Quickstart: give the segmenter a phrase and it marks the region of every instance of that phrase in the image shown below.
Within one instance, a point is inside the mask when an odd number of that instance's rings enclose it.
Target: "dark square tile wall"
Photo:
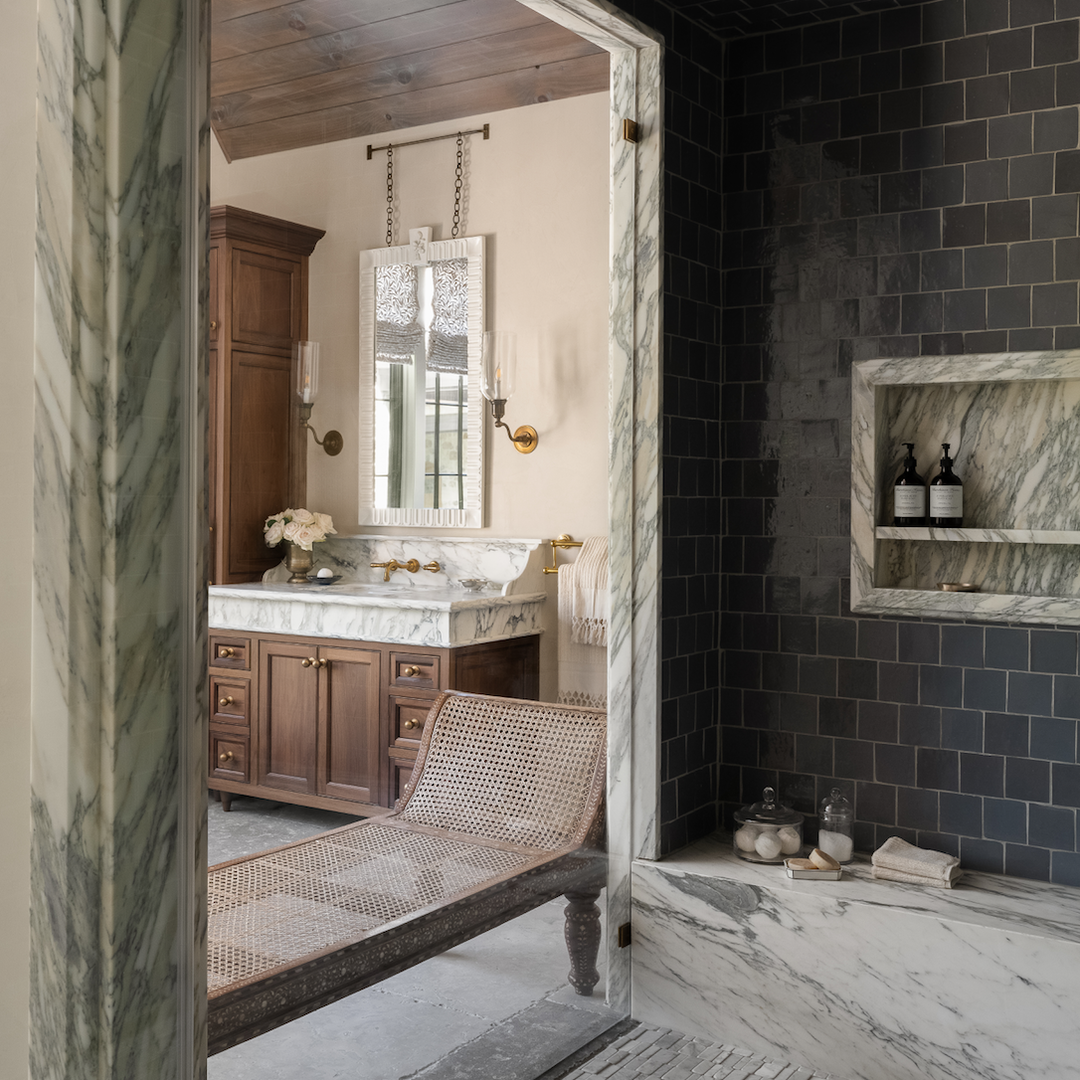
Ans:
[[[1078,347],[1080,155],[1080,5],[1073,0],[953,0],[902,8],[904,33],[886,31],[891,12],[879,10],[729,42],[725,45],[723,197],[722,648],[720,799],[724,822],[768,783],[808,816],[835,784],[854,797],[859,848],[871,850],[893,833],[958,855],[970,867],[1080,884],[1079,672],[1077,630],[855,617],[848,608],[850,371],[853,362],[874,357]]]
[[[713,831],[717,823],[719,748],[721,503],[720,476],[721,356],[720,352],[723,98],[720,43],[665,4],[650,0],[621,0],[620,8],[664,35],[665,141],[663,231],[664,247],[662,430],[663,488],[662,492],[661,689],[661,768],[660,847],[664,854]],[[760,511],[760,497],[774,491],[773,465],[767,462],[747,472],[747,504]],[[760,682],[761,659],[769,645],[768,626],[760,626],[749,634],[752,673]],[[749,275],[738,277],[738,305],[760,304],[762,297]],[[744,136],[748,148],[764,151],[764,128],[752,116]],[[803,94],[797,52],[790,66],[792,95]],[[748,213],[761,215],[761,192],[748,192]],[[779,64],[792,58],[773,37],[769,47]],[[755,411],[752,388],[736,405]],[[744,527],[758,534],[764,524],[747,517]],[[742,746],[734,756],[750,753]]]

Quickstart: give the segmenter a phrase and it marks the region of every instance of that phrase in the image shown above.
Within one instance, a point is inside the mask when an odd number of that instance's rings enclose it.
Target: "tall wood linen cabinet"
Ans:
[[[293,343],[307,338],[308,258],[325,231],[229,206],[211,209],[209,260],[209,342],[210,364],[209,407],[209,460],[210,584],[231,584],[260,579],[264,571],[280,562],[281,552],[263,544],[262,526],[268,514],[303,503],[306,497],[306,443],[294,390]]]

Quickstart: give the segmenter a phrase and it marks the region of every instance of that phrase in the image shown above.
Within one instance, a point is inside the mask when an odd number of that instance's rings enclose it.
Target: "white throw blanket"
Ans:
[[[558,653],[559,659],[559,703],[606,708],[607,673],[606,654],[609,604],[608,581],[608,547],[606,538],[591,538],[586,540],[576,561],[562,565],[558,573],[559,617]]]

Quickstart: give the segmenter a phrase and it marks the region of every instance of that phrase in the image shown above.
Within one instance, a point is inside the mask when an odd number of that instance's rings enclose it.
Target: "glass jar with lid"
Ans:
[[[821,801],[819,824],[818,848],[842,864],[851,863],[853,856],[853,809],[850,801],[840,788],[834,786],[827,797]]]
[[[773,787],[765,787],[761,801],[745,807],[733,814],[736,826],[733,836],[734,853],[744,860],[761,863],[781,863],[785,858],[798,856],[802,850],[803,815],[777,801]]]

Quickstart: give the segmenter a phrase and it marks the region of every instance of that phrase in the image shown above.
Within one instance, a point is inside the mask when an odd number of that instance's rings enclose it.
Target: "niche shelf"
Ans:
[[[852,380],[852,611],[1009,622],[1080,624],[1080,349],[1054,352],[881,359],[854,364]],[[919,471],[929,480],[938,470],[941,442],[950,442],[955,471],[964,482],[964,529],[893,527],[892,486],[902,467],[903,443],[914,441]],[[941,581],[977,583],[979,592],[942,592],[935,587]]]

